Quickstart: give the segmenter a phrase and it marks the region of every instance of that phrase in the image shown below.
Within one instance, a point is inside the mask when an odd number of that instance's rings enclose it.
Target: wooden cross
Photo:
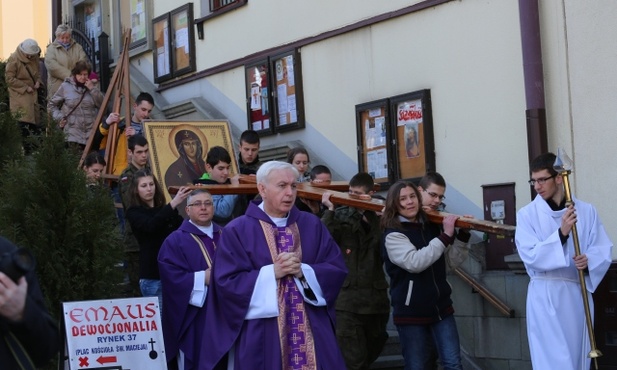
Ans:
[[[322,196],[326,191],[331,193],[330,201],[334,204],[341,205],[378,212],[382,212],[385,206],[384,200],[372,198],[369,200],[360,199],[360,197],[346,192],[349,187],[348,183],[341,181],[326,183],[297,183],[297,196],[308,199],[321,202]],[[468,229],[500,235],[509,236],[513,236],[516,228],[515,226],[496,223],[491,221],[463,217],[459,217],[455,224],[456,227]],[[191,189],[204,189],[214,195],[239,194],[257,194],[258,190],[253,176],[242,176],[239,185],[201,185],[187,186]],[[444,218],[451,214],[437,211],[426,211],[428,217],[431,222],[442,224]],[[168,187],[170,194],[176,194],[180,187],[176,186]],[[344,192],[338,191],[344,188]]]

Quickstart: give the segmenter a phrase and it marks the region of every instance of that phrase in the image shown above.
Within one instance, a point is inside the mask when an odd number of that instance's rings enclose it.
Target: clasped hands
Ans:
[[[279,254],[276,258],[274,262],[274,270],[276,279],[280,279],[288,275],[292,275],[298,278],[302,278],[303,274],[301,267],[301,262],[299,258],[295,253],[288,252],[284,252]]]

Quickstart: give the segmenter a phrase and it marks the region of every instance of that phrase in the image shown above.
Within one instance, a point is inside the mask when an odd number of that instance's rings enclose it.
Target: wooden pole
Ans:
[[[79,168],[81,168],[86,157],[90,152],[94,150],[98,150],[98,148],[91,148],[94,137],[96,132],[99,128],[100,123],[103,121],[103,118],[106,114],[107,107],[109,103],[116,84],[119,79],[119,75],[121,74],[121,68],[116,68],[112,76],[110,83],[106,92],[102,103],[95,120],[93,126],[91,130],[83,152],[79,162]],[[130,33],[123,35],[123,38],[130,37]]]

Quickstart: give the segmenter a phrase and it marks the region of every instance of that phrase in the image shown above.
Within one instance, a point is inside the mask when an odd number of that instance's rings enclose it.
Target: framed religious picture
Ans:
[[[144,134],[149,144],[150,163],[154,175],[162,187],[166,189],[165,196],[169,202],[172,198],[167,190],[169,186],[193,185],[193,181],[201,177],[206,171],[206,157],[209,149],[215,146],[224,147],[229,153],[232,160],[229,177],[239,174],[239,172],[228,121],[201,121],[197,122],[183,121],[146,121],[144,129]]]
[[[359,171],[369,173],[373,178],[375,183],[380,185],[384,191],[393,180],[394,171],[389,160],[392,156],[391,150],[392,146],[387,144],[391,141],[388,128],[389,116],[389,109],[388,98],[375,101],[356,105],[356,119],[358,158]]]
[[[393,157],[397,160],[393,162],[397,179],[406,179],[418,182],[428,171],[435,171],[435,152],[430,90],[422,90],[389,98],[392,115],[390,126],[395,142]]]

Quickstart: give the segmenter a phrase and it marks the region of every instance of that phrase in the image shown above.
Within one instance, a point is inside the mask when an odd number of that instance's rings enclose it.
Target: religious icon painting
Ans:
[[[154,175],[165,190],[172,186],[192,185],[193,181],[201,177],[206,171],[206,157],[209,149],[215,146],[224,147],[229,153],[232,160],[230,171],[230,178],[239,172],[228,121],[197,121],[193,122],[181,121],[175,122],[147,121],[145,125],[144,133],[149,145],[150,164]],[[171,197],[168,191],[164,192],[169,202]]]

